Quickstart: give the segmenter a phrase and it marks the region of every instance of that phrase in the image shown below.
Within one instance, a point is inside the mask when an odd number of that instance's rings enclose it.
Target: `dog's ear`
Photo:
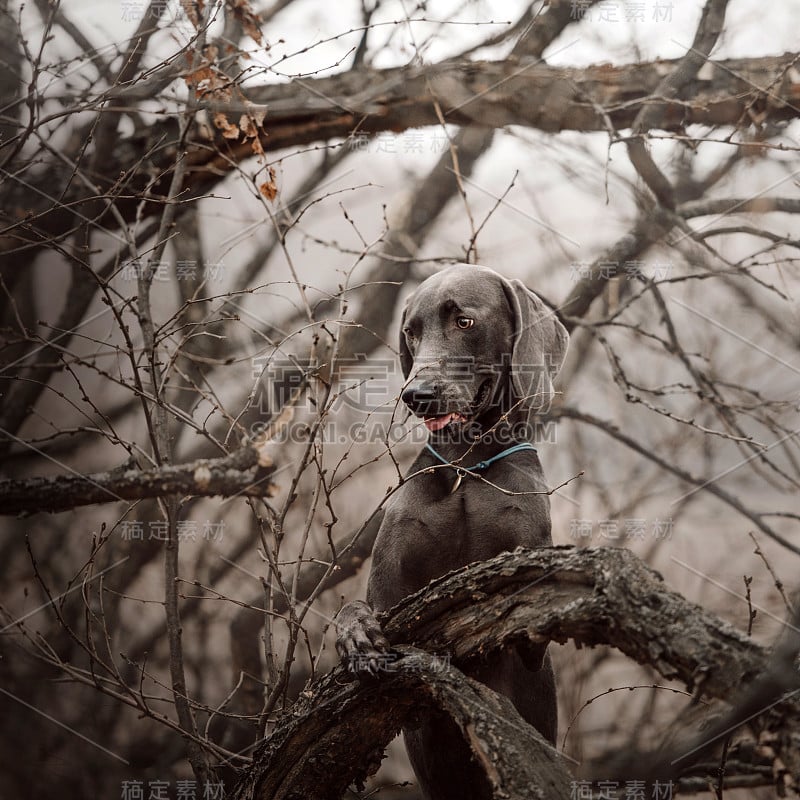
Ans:
[[[405,379],[408,379],[413,366],[413,357],[407,345],[405,333],[404,332],[407,308],[407,304],[402,313],[399,334],[399,355],[402,372]]]
[[[519,280],[504,280],[505,288],[513,314],[514,326],[514,337],[511,361],[511,385],[516,400],[522,409],[535,413],[548,411],[554,393],[553,382],[563,363],[567,350],[569,334],[555,314],[536,294],[532,292]]]

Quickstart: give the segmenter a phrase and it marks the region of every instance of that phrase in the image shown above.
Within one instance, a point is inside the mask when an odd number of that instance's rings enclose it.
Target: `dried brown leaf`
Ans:
[[[263,36],[259,26],[260,22],[258,15],[251,7],[248,0],[227,0],[227,6],[242,26],[245,33],[259,45],[263,44]]]
[[[269,180],[264,182],[259,185],[259,192],[270,202],[274,201],[277,195],[277,188],[275,171],[271,166],[268,168]]]
[[[213,120],[215,127],[222,131],[223,137],[227,139],[239,139],[239,128],[228,120],[224,112],[218,111],[213,116]]]

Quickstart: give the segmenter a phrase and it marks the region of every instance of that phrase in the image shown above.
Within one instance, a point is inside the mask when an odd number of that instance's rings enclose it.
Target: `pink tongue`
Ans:
[[[452,420],[460,417],[460,415],[456,413],[450,413],[442,416],[426,418],[423,421],[427,428],[431,431],[437,431],[449,424]]]

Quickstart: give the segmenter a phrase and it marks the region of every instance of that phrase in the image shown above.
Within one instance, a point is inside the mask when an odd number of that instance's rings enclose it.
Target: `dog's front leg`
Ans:
[[[368,604],[362,601],[352,601],[342,608],[336,618],[337,637],[336,648],[339,655],[350,671],[360,675],[366,673],[376,675],[390,650],[390,645],[383,633],[373,611]]]
[[[527,668],[533,672],[537,672],[542,669],[547,649],[547,644],[541,644],[532,642],[528,640],[524,640],[518,644],[516,649],[521,659]]]

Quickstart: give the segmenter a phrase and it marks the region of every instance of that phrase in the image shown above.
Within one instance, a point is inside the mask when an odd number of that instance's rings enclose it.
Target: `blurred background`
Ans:
[[[2,0],[0,307],[3,311],[0,443],[4,478],[122,472],[224,457],[266,426],[273,463],[263,501],[242,494],[83,504],[78,488],[68,511],[37,514],[46,492],[0,522],[0,795],[80,797],[219,797],[303,686],[336,664],[331,621],[344,600],[364,597],[367,568],[359,570],[378,509],[426,438],[398,401],[397,328],[404,299],[422,279],[454,261],[481,263],[524,282],[559,310],[573,337],[552,410],[540,420],[539,452],[550,486],[555,544],[631,548],[674,589],[767,646],[776,640],[797,588],[800,507],[798,263],[800,197],[798,33],[800,2],[680,2],[428,2],[283,0],[273,3],[106,0],[94,3]],[[683,687],[607,648],[578,649],[551,645],[559,682],[560,747],[591,778],[591,766],[619,749],[656,747],[693,704]],[[387,798],[418,797],[399,739],[367,789]],[[726,797],[776,796],[771,773],[747,776]],[[220,770],[198,778],[199,752]],[[169,610],[178,610],[182,624],[168,635]],[[703,795],[709,786],[697,780],[682,787]]]

